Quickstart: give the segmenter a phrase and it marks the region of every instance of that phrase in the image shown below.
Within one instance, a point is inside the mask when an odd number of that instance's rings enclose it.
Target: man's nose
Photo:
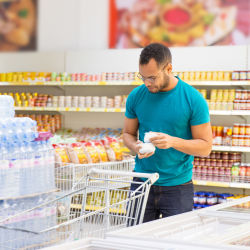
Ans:
[[[146,78],[144,82],[147,88],[148,87],[149,87],[153,84],[147,79]]]

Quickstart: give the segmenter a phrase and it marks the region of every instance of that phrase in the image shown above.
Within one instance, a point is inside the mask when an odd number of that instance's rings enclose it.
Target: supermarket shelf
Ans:
[[[111,86],[118,85],[116,86],[125,85],[137,85],[137,86],[142,84],[142,82],[134,81],[65,81],[67,82],[61,81],[49,81],[45,82],[0,82],[0,86],[37,86],[41,85],[50,86],[96,86],[111,85]],[[187,81],[190,85],[195,86],[239,86],[243,85],[247,86],[250,85],[250,81],[245,81],[241,80],[243,81]]]
[[[211,110],[209,111],[210,115],[235,115],[242,116],[240,115],[245,116],[250,116],[250,110]]]
[[[18,111],[47,111],[64,112],[119,112],[117,113],[125,112],[125,108],[66,108],[68,107],[64,108],[44,107],[15,107],[15,110]]]
[[[214,151],[225,151],[229,152],[227,151],[236,152],[250,152],[250,147],[241,147],[225,146],[213,146],[212,149]]]
[[[108,85],[112,86],[117,85],[117,86],[124,85],[137,86],[142,84],[142,82],[132,81],[65,81],[67,82],[59,81],[50,81],[46,82],[0,82],[0,86],[106,86],[104,85],[110,86]]]
[[[239,188],[250,189],[250,183],[245,183],[229,182],[220,182],[214,181],[198,180],[193,180],[194,185],[210,186],[223,187]]]
[[[237,86],[246,85],[250,85],[250,81],[245,81],[241,80],[243,81],[187,81],[190,85],[195,86]]]

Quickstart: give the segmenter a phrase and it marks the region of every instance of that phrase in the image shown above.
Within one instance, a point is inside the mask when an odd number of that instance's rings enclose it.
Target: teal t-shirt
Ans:
[[[132,119],[137,118],[139,123],[139,139],[144,142],[144,134],[149,131],[166,133],[172,136],[188,140],[192,139],[191,126],[207,123],[210,121],[208,105],[206,101],[197,90],[177,77],[178,78],[178,82],[174,89],[167,92],[163,92],[153,93],[149,92],[144,84],[134,89],[129,95],[126,104],[126,108],[125,117]],[[173,186],[182,184],[191,180],[192,178],[193,156],[178,151],[173,148],[165,149],[160,149],[156,148],[155,154],[149,158],[139,159],[136,157],[135,172],[152,173],[159,173],[159,178],[155,185],[166,186]]]

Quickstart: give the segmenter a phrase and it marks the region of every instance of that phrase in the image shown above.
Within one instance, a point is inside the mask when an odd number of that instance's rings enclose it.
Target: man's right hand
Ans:
[[[138,140],[136,143],[136,152],[138,156],[139,159],[147,158],[153,155],[154,153],[155,152],[147,153],[143,154],[139,153],[139,151],[141,147],[142,142]]]

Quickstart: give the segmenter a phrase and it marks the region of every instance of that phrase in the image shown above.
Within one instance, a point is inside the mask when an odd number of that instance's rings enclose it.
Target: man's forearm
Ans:
[[[123,134],[123,139],[124,143],[129,149],[135,153],[137,153],[136,150],[137,152],[136,148],[137,136],[136,136],[126,133]]]
[[[172,143],[172,147],[177,150],[187,154],[196,156],[205,157],[209,155],[211,151],[212,147],[212,143],[201,139],[197,139],[187,140],[175,137]]]

